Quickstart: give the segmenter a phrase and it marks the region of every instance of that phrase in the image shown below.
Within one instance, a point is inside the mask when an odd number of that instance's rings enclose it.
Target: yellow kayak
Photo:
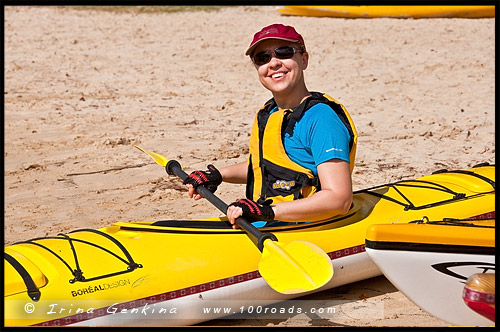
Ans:
[[[284,6],[277,9],[282,15],[288,15],[322,17],[353,18],[379,18],[383,17],[400,18],[488,18],[495,17],[495,6],[399,6],[376,6]]]
[[[242,231],[230,228],[223,217],[203,220],[168,220],[152,222],[118,222],[108,227],[97,229],[80,229],[69,233],[28,240],[5,247],[4,252],[4,319],[5,326],[164,326],[189,325],[246,310],[294,298],[296,294],[282,294],[273,290],[259,274],[257,265],[262,254]],[[374,224],[404,224],[426,216],[432,219],[473,217],[495,212],[495,166],[483,165],[468,170],[439,172],[413,180],[406,180],[354,192],[353,205],[347,214],[333,219],[275,227],[260,228],[263,233],[271,232],[283,243],[299,240],[314,243],[328,254],[334,269],[333,277],[320,291],[380,275],[381,271],[371,260],[365,250],[365,237],[367,229]],[[205,312],[210,307],[230,307],[234,309],[223,312]]]
[[[471,277],[479,273],[494,279],[495,267],[495,212],[471,218],[462,219],[446,218],[437,221],[426,217],[416,222],[405,224],[388,224],[372,225],[368,230],[366,236],[366,252],[395,287],[422,309],[435,316],[454,325],[463,326],[490,326],[494,323],[489,316],[471,309],[462,298],[464,293],[464,283]],[[474,294],[471,289],[468,294]]]

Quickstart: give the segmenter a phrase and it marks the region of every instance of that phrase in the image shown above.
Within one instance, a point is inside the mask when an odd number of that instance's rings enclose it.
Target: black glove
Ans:
[[[269,222],[274,220],[274,212],[271,206],[272,200],[268,200],[261,205],[249,199],[241,199],[237,201],[230,204],[229,206],[234,206],[242,208],[243,212],[242,216],[250,221],[265,221]]]
[[[222,177],[219,171],[211,164],[207,166],[208,170],[206,171],[194,171],[190,174],[188,176],[183,182],[183,184],[192,184],[195,190],[199,185],[203,185],[213,193],[222,182]]]

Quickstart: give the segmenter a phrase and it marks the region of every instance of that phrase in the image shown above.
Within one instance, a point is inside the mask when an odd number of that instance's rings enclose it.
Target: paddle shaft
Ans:
[[[270,233],[263,233],[243,217],[239,217],[235,221],[237,225],[245,231],[247,235],[262,253],[265,240],[270,239],[274,241],[278,241],[274,234]],[[211,203],[218,209],[225,214],[227,214],[228,205],[224,202],[208,189],[201,185],[196,188],[196,191]],[[169,160],[165,167],[167,174],[177,176],[184,181],[189,175],[182,170],[180,163],[174,160]]]
[[[262,253],[258,266],[259,272],[265,281],[275,290],[284,294],[296,294],[317,289],[327,283],[333,275],[333,270],[330,258],[323,250],[314,244],[303,241],[293,241],[287,244],[279,243],[277,239],[271,232],[263,233],[244,218],[240,217],[236,219],[236,224],[243,229],[248,237]],[[146,153],[158,164],[164,167],[169,175],[175,175],[184,181],[188,176],[177,161],[171,161],[158,154],[147,151],[137,146],[135,147]],[[196,191],[207,199],[223,213],[227,214],[228,206],[204,186],[197,186]]]

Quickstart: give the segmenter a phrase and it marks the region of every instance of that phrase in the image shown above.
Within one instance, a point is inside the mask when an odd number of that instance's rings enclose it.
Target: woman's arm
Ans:
[[[226,182],[236,184],[245,184],[247,179],[247,162],[245,161],[229,166],[225,167],[219,170],[222,176],[223,181]]]
[[[352,199],[352,183],[349,163],[339,159],[332,159],[317,166],[317,170],[321,185],[321,190],[313,195],[309,197],[293,201],[277,203],[273,208],[275,215],[275,220],[290,221],[310,221],[326,219],[338,215],[347,213],[351,205]]]
[[[321,190],[309,197],[296,200],[278,203],[272,206],[274,214],[274,220],[278,220],[291,222],[300,221],[310,221],[321,220],[347,213],[350,207],[352,200],[352,184],[349,163],[339,159],[332,159],[317,166],[318,174],[321,184]],[[234,224],[236,218],[242,215],[242,208],[235,206],[229,206],[227,213],[229,221]]]

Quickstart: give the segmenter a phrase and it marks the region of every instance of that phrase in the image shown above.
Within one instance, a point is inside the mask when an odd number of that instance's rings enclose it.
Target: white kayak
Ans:
[[[373,225],[368,229],[366,237],[366,250],[369,256],[396,288],[422,309],[439,318],[454,325],[463,326],[492,326],[493,322],[470,308],[465,304],[462,298],[465,283],[470,276],[479,273],[495,273],[495,212],[476,219],[459,220],[447,219],[432,222],[427,220],[420,223]]]

